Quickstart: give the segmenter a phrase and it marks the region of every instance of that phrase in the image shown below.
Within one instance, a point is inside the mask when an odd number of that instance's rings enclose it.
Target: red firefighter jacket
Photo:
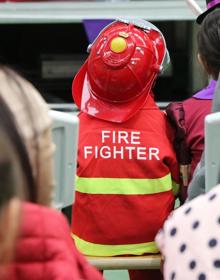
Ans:
[[[154,242],[154,238],[157,232],[162,226],[165,220],[174,207],[174,198],[173,189],[178,179],[178,167],[171,139],[171,131],[164,113],[160,111],[151,97],[150,102],[131,119],[119,124],[100,120],[83,113],[79,113],[80,123],[77,178],[76,185],[76,198],[73,210],[73,217],[72,232],[78,249],[86,255],[109,256],[129,254],[138,255],[146,253],[154,253],[159,252]]]

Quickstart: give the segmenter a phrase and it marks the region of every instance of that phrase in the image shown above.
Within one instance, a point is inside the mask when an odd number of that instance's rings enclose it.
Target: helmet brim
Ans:
[[[91,91],[89,87],[89,82],[87,76],[87,61],[86,61],[74,78],[72,85],[72,95],[75,102],[77,106],[80,110],[85,112],[90,115],[99,119],[105,120],[117,123],[121,123],[126,121],[136,114],[148,101],[149,91],[152,85],[149,85],[149,89],[139,96],[134,100],[127,102],[120,103],[108,102],[98,99]]]

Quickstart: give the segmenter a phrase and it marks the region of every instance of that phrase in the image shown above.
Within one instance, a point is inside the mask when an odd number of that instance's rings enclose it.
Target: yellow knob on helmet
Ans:
[[[127,47],[127,43],[125,39],[121,37],[116,37],[111,41],[110,46],[110,48],[112,52],[119,53],[123,52]]]

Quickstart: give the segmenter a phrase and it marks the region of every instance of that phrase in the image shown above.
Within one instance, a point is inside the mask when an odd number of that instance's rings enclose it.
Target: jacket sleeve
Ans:
[[[166,111],[167,117],[172,127],[174,128],[175,134],[173,141],[173,143],[177,158],[178,162],[182,165],[186,165],[190,164],[192,159],[191,156],[190,148],[187,143],[186,138],[185,116],[185,114],[183,106],[181,102],[175,102],[177,103],[172,103],[167,106]]]
[[[186,138],[187,132],[185,124],[185,113],[184,108],[182,102],[176,102],[168,105],[166,109],[167,117],[170,124],[174,130],[173,146],[180,166],[179,167],[180,180],[179,197],[181,204],[186,200],[189,181],[190,171],[190,164],[192,159],[191,155],[191,151],[190,147],[187,142]]]
[[[192,179],[189,185],[188,190],[188,194],[187,201],[189,201],[200,195],[205,193],[205,169],[204,152],[202,156],[202,157],[196,168]]]
[[[174,195],[177,196],[179,192],[179,188],[180,178],[179,170],[180,170],[176,155],[174,149],[173,145],[174,131],[173,127],[170,124],[167,118],[166,114],[165,113],[166,123],[166,134],[168,142],[166,144],[167,147],[169,147],[167,151],[168,152],[165,157],[164,161],[168,167],[170,171],[172,179],[172,187]]]

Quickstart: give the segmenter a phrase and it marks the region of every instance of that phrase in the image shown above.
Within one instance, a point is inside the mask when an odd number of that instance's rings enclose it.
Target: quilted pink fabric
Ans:
[[[66,220],[62,214],[54,210],[34,204],[26,203],[23,206],[23,212],[21,228],[21,234],[18,240],[15,257],[15,261],[12,267],[12,273],[9,279],[12,280],[58,280],[101,280],[103,279],[99,272],[89,265],[85,259],[76,249],[72,239],[70,236],[70,230]]]

